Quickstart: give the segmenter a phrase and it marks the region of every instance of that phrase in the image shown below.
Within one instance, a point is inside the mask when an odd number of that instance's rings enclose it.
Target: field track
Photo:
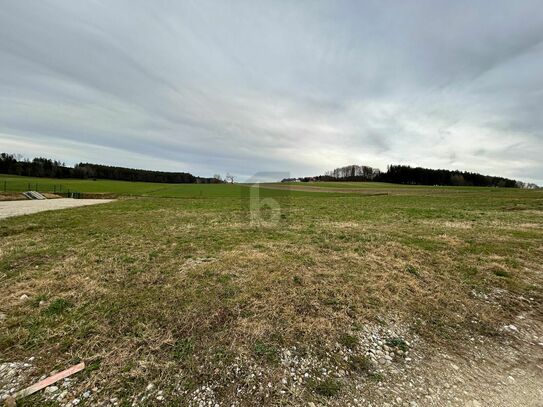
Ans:
[[[45,211],[62,209],[106,203],[114,201],[110,199],[82,199],[60,198],[62,199],[40,200],[25,200],[0,202],[0,219],[16,216],[31,214]]]

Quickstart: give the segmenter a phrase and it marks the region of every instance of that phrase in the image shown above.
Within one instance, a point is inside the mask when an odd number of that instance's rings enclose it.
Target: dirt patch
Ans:
[[[111,199],[81,199],[59,198],[61,199],[45,200],[30,200],[18,201],[0,202],[0,219],[16,216],[18,216],[51,210],[65,209],[75,207],[92,205],[111,202]]]
[[[0,202],[5,201],[9,201],[26,200],[27,198],[21,193],[0,193]]]

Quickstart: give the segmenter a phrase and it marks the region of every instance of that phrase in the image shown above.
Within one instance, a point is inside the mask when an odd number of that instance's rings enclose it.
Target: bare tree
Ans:
[[[233,175],[229,173],[227,173],[225,177],[225,180],[228,182],[233,184],[234,183],[234,179],[235,179],[234,175]]]

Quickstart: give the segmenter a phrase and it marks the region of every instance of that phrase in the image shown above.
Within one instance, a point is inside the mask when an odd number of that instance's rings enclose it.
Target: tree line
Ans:
[[[14,175],[38,177],[61,178],[92,179],[101,179],[131,181],[166,183],[219,183],[224,182],[221,179],[197,177],[189,173],[181,172],[167,172],[146,170],[86,163],[81,163],[77,164],[73,167],[68,167],[62,162],[41,157],[37,157],[31,160],[25,159],[18,155],[0,153],[0,173]]]
[[[518,187],[520,186],[516,180],[501,177],[484,175],[477,173],[454,170],[455,171],[440,169],[431,169],[401,165],[390,165],[385,173],[378,177],[380,181],[404,184],[429,185],[458,186],[473,186],[496,187]]]
[[[400,184],[423,185],[458,186],[510,187],[513,188],[537,188],[536,184],[528,184],[518,181],[506,178],[493,176],[483,175],[476,173],[464,171],[439,169],[431,169],[419,167],[413,167],[406,165],[389,165],[386,172],[383,172],[378,169],[367,166],[359,165],[349,165],[325,172],[325,174],[313,177],[293,178],[282,180],[286,182],[297,181],[305,182],[316,181],[325,181],[332,182],[336,181],[365,182],[386,182]]]

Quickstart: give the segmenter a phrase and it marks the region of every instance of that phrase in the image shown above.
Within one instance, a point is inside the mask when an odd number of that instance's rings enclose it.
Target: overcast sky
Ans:
[[[543,184],[543,16],[542,1],[399,1],[275,1],[47,0],[0,0],[0,150],[32,157],[38,154],[72,163],[83,161],[160,170],[188,171],[203,176],[231,172],[241,180],[259,171],[289,172],[292,176],[315,175],[346,164],[364,164],[384,169],[391,163],[474,171]]]

